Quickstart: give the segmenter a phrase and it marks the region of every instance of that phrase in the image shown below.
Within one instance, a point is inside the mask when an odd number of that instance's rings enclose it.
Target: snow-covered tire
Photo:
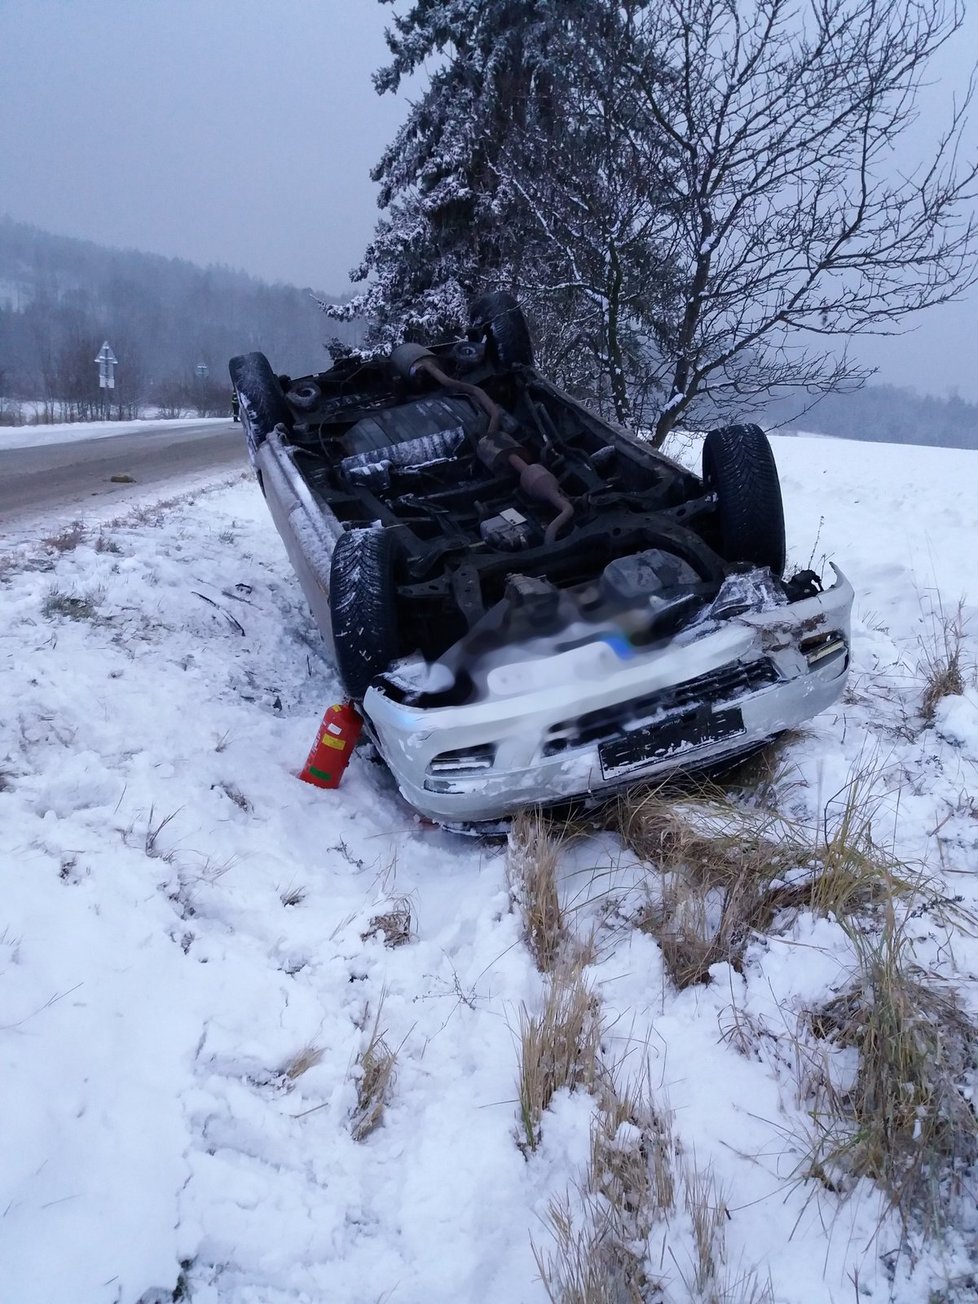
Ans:
[[[489,343],[490,352],[499,367],[506,369],[516,366],[532,366],[534,360],[533,349],[527,322],[516,298],[507,291],[494,291],[484,294],[474,301],[470,308],[470,326],[473,331],[484,334]]]
[[[329,598],[336,665],[345,688],[352,698],[361,700],[374,676],[385,670],[399,652],[393,557],[390,538],[383,529],[355,529],[340,535],[332,556]]]
[[[728,562],[743,562],[769,567],[774,574],[781,575],[785,565],[785,533],[782,497],[774,456],[765,433],[755,423],[717,428],[707,434],[703,450],[703,478],[707,488],[716,493],[721,553]]]
[[[281,384],[263,353],[254,352],[232,358],[229,363],[229,371],[232,383],[239,397],[240,415],[245,428],[253,460],[258,448],[275,426],[281,422],[291,429],[293,421]]]

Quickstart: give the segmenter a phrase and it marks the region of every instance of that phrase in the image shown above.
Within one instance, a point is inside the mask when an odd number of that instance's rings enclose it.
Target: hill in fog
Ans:
[[[227,359],[235,353],[261,348],[276,367],[300,375],[330,365],[324,345],[332,337],[355,338],[355,328],[325,319],[310,290],[282,284],[271,285],[225,266],[199,267],[189,262],[135,251],[104,248],[92,242],[50,234],[32,226],[0,217],[0,399],[44,399],[67,408],[65,415],[82,415],[98,397],[96,354],[105,339],[118,357],[116,399],[122,408],[145,402],[176,403],[182,391],[188,401],[210,395],[226,411]],[[210,370],[206,383],[197,379],[194,369],[202,362]]]

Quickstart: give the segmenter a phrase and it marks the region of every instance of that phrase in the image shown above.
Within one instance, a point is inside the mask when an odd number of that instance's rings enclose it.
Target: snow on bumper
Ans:
[[[847,676],[852,587],[838,569],[834,586],[822,593],[797,602],[731,617],[706,632],[686,631],[662,646],[641,652],[614,640],[597,641],[557,655],[512,662],[489,673],[484,699],[464,706],[418,707],[399,702],[375,684],[363,702],[376,742],[407,801],[422,813],[442,822],[476,822],[497,819],[521,806],[601,793],[684,769],[695,769],[730,758],[816,715],[840,698]]]

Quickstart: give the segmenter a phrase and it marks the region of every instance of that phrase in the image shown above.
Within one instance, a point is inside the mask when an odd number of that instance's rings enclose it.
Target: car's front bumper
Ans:
[[[727,760],[816,715],[840,697],[847,677],[852,588],[838,570],[834,586],[814,597],[727,618],[704,632],[693,630],[647,650],[624,649],[612,640],[594,642],[556,655],[513,661],[491,673],[479,702],[439,707],[406,705],[375,684],[363,701],[370,730],[405,799],[421,813],[444,823],[476,823],[498,819],[527,804],[550,804],[582,796],[607,794],[623,786]]]

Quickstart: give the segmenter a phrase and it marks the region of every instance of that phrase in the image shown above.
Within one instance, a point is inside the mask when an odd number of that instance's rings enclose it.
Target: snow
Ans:
[[[194,1304],[368,1304],[378,1300],[544,1304],[533,1245],[547,1250],[546,1205],[582,1180],[595,1101],[584,1091],[559,1093],[543,1122],[543,1145],[526,1159],[515,1143],[520,1010],[538,1011],[544,990],[511,905],[503,844],[457,837],[419,822],[364,747],[356,752],[339,791],[318,791],[296,779],[324,710],[340,696],[279,540],[251,478],[219,479],[114,522],[96,516],[78,546],[52,545],[52,519],[38,519],[0,566],[0,656],[8,705],[0,720],[0,804],[4,873],[0,926],[0,1088],[5,1143],[0,1179],[0,1298],[19,1304],[153,1304],[189,1290]],[[853,677],[844,703],[814,720],[788,747],[785,798],[793,815],[820,819],[853,770],[876,756],[880,822],[902,858],[923,862],[977,908],[978,691],[974,685],[976,453],[782,437],[773,441],[784,485],[791,560],[798,568],[835,559],[855,586]],[[802,913],[788,929],[751,945],[742,975],[716,965],[711,985],[674,990],[652,938],[605,922],[587,982],[604,1006],[604,1061],[648,1074],[687,1153],[724,1188],[728,1261],[770,1275],[777,1304],[840,1304],[855,1297],[912,1304],[969,1269],[967,1228],[919,1256],[896,1255],[900,1232],[868,1182],[846,1200],[803,1180],[807,1115],[790,1068],[790,1036],[803,1010],[836,991],[852,969],[851,945],[839,924]],[[566,853],[563,886],[583,919],[599,920],[610,893],[635,890],[637,868],[610,835],[594,833]],[[922,647],[962,603],[965,693],[939,701],[930,726],[919,719]],[[376,1026],[398,1059],[384,1123],[359,1143],[350,1134],[359,1053]],[[949,976],[974,1012],[978,949],[968,935],[947,940],[922,916],[916,936],[920,962]],[[656,1230],[649,1250],[675,1304],[692,1299],[689,1221],[682,1211]],[[370,922],[404,898],[412,910],[412,939],[393,950]],[[739,1011],[770,1031],[756,1057],[742,1057],[723,1034]],[[322,1057],[296,1078],[286,1071],[310,1047]]]

